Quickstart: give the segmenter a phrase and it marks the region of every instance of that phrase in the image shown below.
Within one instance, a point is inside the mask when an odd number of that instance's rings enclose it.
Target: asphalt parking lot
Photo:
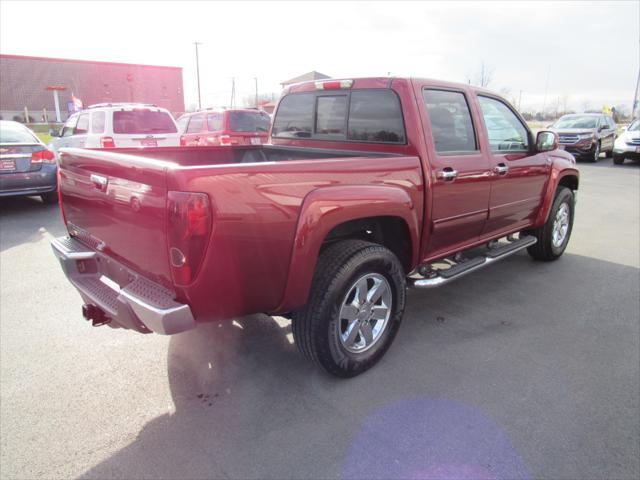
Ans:
[[[582,177],[573,235],[566,254],[556,263],[536,263],[524,252],[436,291],[410,291],[405,321],[392,348],[376,368],[350,381],[333,379],[305,362],[293,346],[288,321],[257,315],[203,327],[171,338],[89,326],[81,317],[79,296],[66,280],[48,245],[52,238],[66,233],[56,206],[45,206],[36,198],[0,200],[0,234],[1,474],[3,478],[385,478],[634,479],[640,475],[640,165],[615,166],[603,158],[598,165],[580,163]]]

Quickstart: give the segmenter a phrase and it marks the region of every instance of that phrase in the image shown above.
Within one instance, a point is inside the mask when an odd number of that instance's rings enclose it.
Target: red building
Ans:
[[[110,102],[131,102],[152,103],[168,109],[175,115],[184,112],[184,101],[182,71],[182,67],[159,66],[24,56],[0,54],[0,113],[3,119],[12,119],[16,116],[24,117],[25,106],[35,121],[40,121],[45,108],[51,121],[55,119],[55,107],[52,87],[65,89],[58,91],[61,115],[63,120],[68,116],[72,95],[81,100],[85,106],[97,103]]]

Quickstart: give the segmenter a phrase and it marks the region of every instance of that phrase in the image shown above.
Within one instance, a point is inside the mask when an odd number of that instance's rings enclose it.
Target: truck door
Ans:
[[[494,235],[530,225],[538,211],[549,175],[551,161],[547,152],[535,153],[533,136],[526,125],[507,103],[499,98],[483,94],[477,96],[487,134],[486,141],[492,168],[491,177],[491,197],[489,207],[489,215],[483,231],[484,235]]]
[[[430,222],[425,225],[425,240],[424,257],[433,257],[442,254],[447,254],[476,240],[482,232],[488,213],[491,173],[488,158],[481,153],[477,129],[471,111],[467,91],[422,85],[416,93],[421,113],[430,166],[431,187],[427,197],[431,204],[430,212]],[[429,219],[428,210],[425,218]]]

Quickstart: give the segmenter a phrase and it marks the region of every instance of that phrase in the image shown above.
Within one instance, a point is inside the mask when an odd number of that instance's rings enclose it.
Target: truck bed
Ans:
[[[419,158],[415,156],[265,145],[261,146],[127,149],[100,150],[82,149],[63,149],[60,163],[60,185],[63,210],[70,235],[89,247],[100,250],[112,261],[171,291],[176,301],[194,305],[194,316],[199,319],[217,319],[257,312],[277,313],[282,306],[296,232],[311,234],[314,227],[297,224],[305,199],[312,191],[340,192],[340,201],[332,202],[328,192],[322,208],[337,213],[349,205],[344,199],[345,191],[357,203],[367,200],[371,186],[385,186],[404,191],[416,209],[417,219],[422,217],[423,177]],[[198,275],[187,285],[177,285],[170,264],[168,237],[171,229],[167,211],[169,192],[194,192],[207,194],[211,209],[211,229]],[[125,289],[127,278],[113,278],[108,274],[113,268],[103,265],[105,275]],[[376,212],[375,199],[371,196],[371,211]]]

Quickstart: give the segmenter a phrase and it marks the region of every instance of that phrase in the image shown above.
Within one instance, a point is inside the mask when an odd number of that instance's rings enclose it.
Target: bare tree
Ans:
[[[488,87],[492,80],[493,80],[494,68],[489,66],[482,60],[480,65],[476,73],[472,75],[467,74],[467,83],[482,87]]]

